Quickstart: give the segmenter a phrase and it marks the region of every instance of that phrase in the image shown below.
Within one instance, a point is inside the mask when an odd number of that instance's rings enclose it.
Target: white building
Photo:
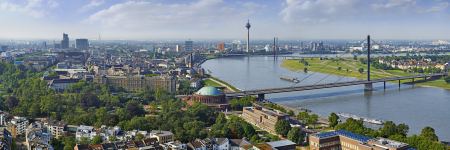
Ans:
[[[172,137],[174,137],[173,133],[169,131],[153,130],[150,133],[150,137],[153,138],[157,138],[158,142],[161,143],[165,143],[172,142],[174,138]]]
[[[1,111],[0,112],[0,126],[6,126],[6,120],[7,116],[5,112]]]
[[[65,132],[65,130],[66,124],[63,122],[59,121],[59,122],[54,121],[50,121],[43,124],[47,127],[47,130],[52,136],[53,137],[58,139],[63,136],[64,136]]]
[[[182,143],[178,141],[174,141],[176,142],[169,142],[164,144],[160,144],[162,145],[164,149],[177,150],[187,150],[187,145]]]
[[[26,130],[26,141],[27,149],[30,150],[53,150],[53,148],[51,144],[50,143],[51,138],[51,134],[47,132],[44,126],[39,122],[35,122],[35,123],[30,124]]]
[[[98,134],[94,131],[94,127],[90,126],[86,126],[82,125],[78,127],[76,133],[76,139],[79,140],[83,137],[85,137],[89,139],[94,139],[92,138]]]
[[[12,131],[10,132],[14,132],[17,134],[15,135],[20,135],[24,134],[29,123],[30,122],[26,119],[28,118],[15,116],[14,117],[10,122],[11,125],[15,126],[15,130],[17,131]]]

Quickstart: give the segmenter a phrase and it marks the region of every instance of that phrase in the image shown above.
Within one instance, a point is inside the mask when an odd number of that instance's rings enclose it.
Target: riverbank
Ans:
[[[229,91],[231,92],[235,92],[242,91],[237,88],[224,81],[214,77],[210,76],[210,77],[204,80],[205,86],[224,87]]]
[[[366,79],[367,74],[367,66],[359,61],[348,58],[338,59],[329,59],[311,58],[307,58],[302,61],[299,59],[289,59],[283,60],[281,66],[291,71],[297,72],[301,71],[303,72],[305,67],[309,71],[336,75],[340,76],[351,77],[359,79]],[[409,73],[400,70],[388,70],[378,69],[371,66],[371,78],[373,79],[390,77],[401,76],[408,76],[413,74]],[[417,82],[416,85],[421,86],[426,86],[437,87],[446,89],[450,89],[450,84],[447,84],[443,78],[442,78],[431,81],[423,82]],[[412,80],[403,80],[402,83],[410,83]],[[360,72],[360,68],[363,68],[362,73]]]

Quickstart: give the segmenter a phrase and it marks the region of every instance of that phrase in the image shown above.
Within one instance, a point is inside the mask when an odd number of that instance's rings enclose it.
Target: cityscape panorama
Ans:
[[[450,79],[448,72],[450,68],[450,1],[444,0],[154,0],[0,0],[0,97],[0,150],[450,150]]]

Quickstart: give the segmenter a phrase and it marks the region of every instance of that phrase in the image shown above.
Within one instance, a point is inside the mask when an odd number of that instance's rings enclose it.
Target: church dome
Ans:
[[[207,86],[200,89],[200,90],[196,92],[197,95],[210,96],[218,96],[223,95],[223,92],[219,89],[215,87],[209,86]]]

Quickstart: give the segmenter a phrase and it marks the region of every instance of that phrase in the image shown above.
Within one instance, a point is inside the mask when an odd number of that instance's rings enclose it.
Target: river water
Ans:
[[[410,128],[410,134],[418,134],[423,127],[429,126],[433,127],[441,140],[446,141],[450,141],[450,90],[446,90],[437,88],[421,87],[410,85],[401,85],[400,90],[397,84],[387,84],[387,89],[383,90],[383,83],[374,84],[375,91],[367,93],[363,91],[363,85],[316,90],[297,92],[270,94],[266,95],[266,98],[273,102],[288,106],[294,108],[306,108],[322,116],[327,116],[332,112],[344,112],[366,117],[393,121],[396,123],[406,123]],[[235,57],[221,58],[209,60],[202,64],[202,67],[216,77],[227,82],[240,89],[245,90],[266,88],[296,86],[301,85],[308,85],[320,83],[327,83],[339,81],[351,81],[356,79],[317,73],[292,72],[280,66],[283,59],[282,57],[275,59],[270,56],[255,56],[251,57]],[[285,76],[296,77],[299,79],[306,79],[297,84],[292,83],[280,79],[280,76]]]

